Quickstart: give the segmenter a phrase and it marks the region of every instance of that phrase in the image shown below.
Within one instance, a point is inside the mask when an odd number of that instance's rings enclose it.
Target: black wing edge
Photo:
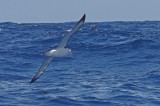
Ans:
[[[86,17],[86,16],[85,13],[81,19],[80,19],[76,25],[77,25],[81,22],[84,22]]]
[[[35,75],[30,82],[30,84],[36,81],[44,72],[49,65],[53,58],[54,57],[49,57],[41,66],[38,71]]]

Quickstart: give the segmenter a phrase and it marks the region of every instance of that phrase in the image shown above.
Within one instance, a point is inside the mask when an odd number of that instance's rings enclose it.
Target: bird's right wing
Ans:
[[[78,31],[80,27],[84,24],[85,18],[85,16],[86,18],[85,13],[82,18],[78,21],[76,25],[70,32],[66,34],[60,43],[58,47],[61,48],[66,46],[67,44],[67,43],[74,33]]]
[[[53,57],[48,57],[48,58],[41,66],[36,74],[33,78],[30,83],[32,83],[38,79],[44,72],[48,66],[51,61],[52,61]]]

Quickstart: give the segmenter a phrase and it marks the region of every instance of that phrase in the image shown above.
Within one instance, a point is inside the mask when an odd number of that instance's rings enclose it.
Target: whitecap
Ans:
[[[0,27],[0,32],[3,31],[2,27],[1,29]]]

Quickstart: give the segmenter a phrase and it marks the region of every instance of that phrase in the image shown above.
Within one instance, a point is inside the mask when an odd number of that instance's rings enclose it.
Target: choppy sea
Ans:
[[[118,21],[116,22],[111,22],[85,23],[82,27],[71,39],[68,44],[68,48],[72,49],[73,55],[72,57],[56,58],[52,61],[47,70],[36,82],[31,84],[29,83],[46,57],[42,55],[45,52],[56,47],[67,32],[70,29],[76,24],[75,22],[63,23],[16,23],[8,22],[0,23],[0,106],[160,106],[160,21],[140,21],[124,22]]]

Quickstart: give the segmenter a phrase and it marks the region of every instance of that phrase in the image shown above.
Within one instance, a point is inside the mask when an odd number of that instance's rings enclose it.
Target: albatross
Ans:
[[[68,42],[74,33],[78,31],[83,24],[84,24],[85,18],[85,16],[86,18],[85,13],[81,19],[80,19],[72,30],[65,35],[59,45],[58,45],[56,49],[53,49],[43,54],[48,57],[47,58],[47,59],[41,66],[34,77],[32,79],[30,82],[31,83],[35,82],[45,71],[52,60],[53,58],[58,57],[64,57],[73,53],[71,51],[70,49],[66,47]]]

